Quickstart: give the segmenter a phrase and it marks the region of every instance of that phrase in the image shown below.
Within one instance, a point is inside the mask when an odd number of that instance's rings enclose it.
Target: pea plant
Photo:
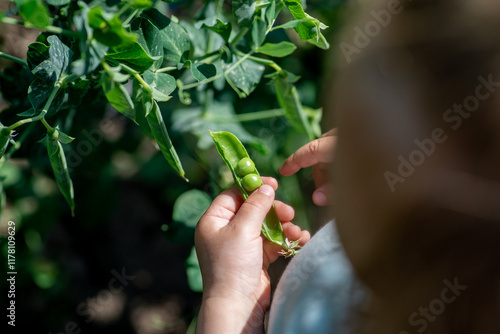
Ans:
[[[39,141],[44,145],[59,189],[73,212],[75,208],[73,185],[65,158],[65,147],[73,141],[71,130],[64,127],[66,111],[88,98],[94,98],[91,92],[97,89],[102,90],[101,97],[138,126],[144,134],[154,140],[169,165],[187,182],[187,176],[169,134],[164,117],[170,115],[169,102],[174,96],[184,105],[210,103],[206,96],[209,91],[234,91],[240,99],[247,98],[262,81],[272,85],[280,109],[253,112],[251,118],[256,119],[278,115],[285,116],[291,126],[311,140],[320,135],[319,120],[321,116],[320,111],[304,107],[301,102],[295,85],[299,77],[279,66],[273,59],[291,55],[298,47],[290,41],[269,42],[268,37],[272,32],[282,29],[293,29],[301,40],[323,49],[330,48],[322,32],[327,26],[305,12],[300,0],[234,0],[230,3],[223,0],[208,0],[198,6],[191,17],[179,18],[158,8],[165,8],[164,3],[150,0],[104,0],[84,1],[56,0],[13,0],[10,4],[8,11],[0,14],[0,24],[12,24],[42,30],[36,41],[30,45],[25,60],[0,52],[0,56],[30,70],[33,79],[24,95],[30,103],[26,111],[17,114],[18,119],[11,124],[0,123],[0,148],[1,164],[12,156],[26,140]],[[232,116],[235,112],[221,107],[218,115],[206,115],[202,109],[198,112],[171,113],[180,126],[198,135],[210,139],[207,128],[214,119]],[[33,126],[28,123],[38,123],[46,129],[46,138],[31,138],[30,132]],[[170,6],[175,6],[176,0],[163,0]],[[8,101],[7,91],[2,93]]]

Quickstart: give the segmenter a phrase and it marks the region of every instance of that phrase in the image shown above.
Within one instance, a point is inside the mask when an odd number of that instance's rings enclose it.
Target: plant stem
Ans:
[[[249,29],[246,27],[245,27],[241,29],[238,34],[234,37],[232,41],[230,41],[230,44],[234,46],[245,36]]]
[[[128,3],[127,3],[118,11],[119,12],[115,15],[119,17],[124,13],[130,8],[130,4]]]
[[[283,69],[277,64],[273,61],[266,59],[253,56],[250,56],[249,59],[260,64],[269,66],[271,67],[281,74],[284,73]],[[241,56],[244,54],[238,51],[235,51],[235,53]]]
[[[67,76],[62,80],[62,84],[65,85],[71,82],[77,80],[75,79],[81,78],[77,75],[75,74],[71,74]]]
[[[206,115],[205,119],[219,123],[243,122],[247,122],[272,118],[284,116],[284,111],[281,109],[272,109],[268,110],[256,112],[241,114],[234,115],[230,117],[221,117]]]
[[[166,67],[158,69],[155,73],[161,73],[170,72],[178,69],[176,68],[178,67],[172,66],[170,67]]]
[[[136,79],[151,96],[153,92],[153,90],[152,89],[147,82],[145,82],[141,75],[138,73],[134,73],[132,74]]]
[[[143,87],[146,91],[148,93],[152,96],[153,90],[148,83],[144,81],[143,77],[136,71],[130,67],[124,64],[119,64],[126,72],[133,76]],[[104,67],[108,65],[104,62],[102,62],[103,66]]]
[[[59,34],[71,36],[79,38],[83,37],[82,36],[82,34],[78,32],[73,31],[50,25],[46,26],[47,27],[39,28],[34,26],[27,22],[26,22],[9,17],[4,17],[0,19],[0,23],[4,23],[8,24],[19,25],[23,26],[27,28],[31,28],[43,30],[57,34]]]
[[[2,164],[4,160],[8,160],[22,145],[22,144],[35,127],[35,123],[31,123],[26,130],[24,130],[20,137],[15,141],[15,144],[10,147],[10,148],[2,158]]]
[[[219,58],[221,56],[221,52],[222,51],[218,50],[206,54],[202,56],[195,58],[192,60],[193,62],[200,61],[207,59],[211,57],[217,56],[218,57],[213,60],[209,61],[211,62],[206,62],[208,63],[212,62]]]
[[[19,121],[8,127],[8,130],[13,130],[18,127],[28,123],[31,123],[37,121],[41,121],[47,129],[51,133],[55,130],[45,121],[45,116],[60,88],[60,84],[56,83],[56,84],[49,97],[40,114],[34,117],[24,119]]]
[[[129,24],[132,19],[139,13],[139,9],[137,9],[133,11],[127,18],[124,22],[123,25],[123,27],[128,27]]]
[[[224,0],[216,0],[215,7],[215,11],[216,17],[219,17],[221,13],[223,8]]]
[[[7,54],[3,52],[0,52],[0,58],[4,58],[19,64],[27,67],[28,65],[26,61],[11,55]]]
[[[208,79],[199,82],[183,86],[184,90],[194,88],[203,84],[206,84],[214,81],[220,78],[225,76],[232,71],[251,56],[251,52],[250,54],[246,54],[243,56],[235,63],[232,66],[222,73]]]

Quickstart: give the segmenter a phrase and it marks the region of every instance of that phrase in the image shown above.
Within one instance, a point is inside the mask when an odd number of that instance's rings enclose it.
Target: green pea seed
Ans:
[[[255,165],[253,161],[249,158],[243,158],[238,162],[237,167],[236,169],[239,176],[244,177],[244,176],[254,172],[255,170]]]
[[[242,178],[242,184],[246,191],[251,192],[258,188],[262,185],[262,181],[260,177],[256,174],[251,173]]]

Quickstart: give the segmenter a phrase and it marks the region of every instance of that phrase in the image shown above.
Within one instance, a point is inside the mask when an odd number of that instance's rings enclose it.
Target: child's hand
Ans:
[[[236,187],[226,190],[217,197],[200,220],[196,229],[195,242],[204,284],[203,302],[199,317],[197,333],[263,333],[264,315],[270,304],[270,281],[267,271],[269,264],[277,259],[280,248],[261,237],[261,224],[274,202],[277,213],[282,222],[285,235],[292,240],[301,239],[302,245],[310,239],[310,234],[289,222],[294,216],[294,209],[280,201],[274,201],[274,190],[278,187],[275,179],[262,177],[263,181],[266,185],[259,187],[245,202]]]
[[[313,202],[319,206],[323,206],[331,204],[331,187],[329,181],[329,166],[333,159],[333,154],[337,138],[335,128],[326,133],[319,139],[315,140],[300,148],[285,161],[278,171],[285,176],[294,174],[302,168],[313,166],[313,175],[316,187],[313,197]]]

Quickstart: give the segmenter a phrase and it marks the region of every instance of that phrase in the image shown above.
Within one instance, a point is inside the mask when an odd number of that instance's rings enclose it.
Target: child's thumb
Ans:
[[[261,227],[266,216],[273,204],[275,195],[272,187],[268,185],[263,185],[254,191],[242,205],[238,211],[235,217],[230,224],[235,224],[235,227],[246,233],[260,235]]]

